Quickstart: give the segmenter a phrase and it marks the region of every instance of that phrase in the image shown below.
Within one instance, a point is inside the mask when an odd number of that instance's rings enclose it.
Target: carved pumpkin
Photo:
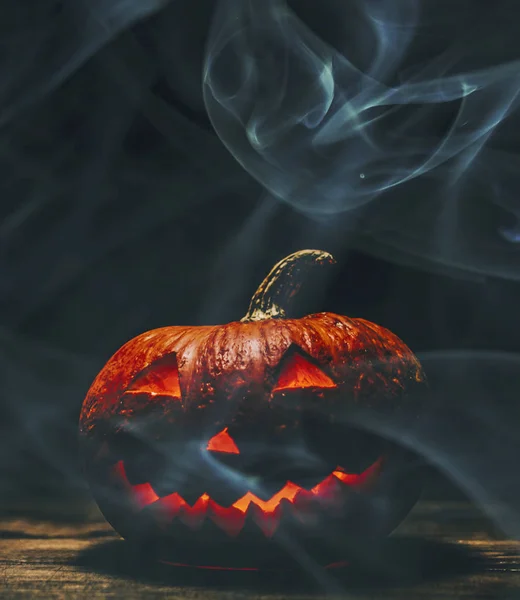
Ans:
[[[390,414],[393,410],[414,410],[414,391],[425,384],[420,364],[407,346],[387,329],[362,319],[355,319],[330,313],[313,314],[297,319],[286,318],[286,309],[301,284],[303,271],[309,266],[334,262],[329,253],[304,249],[277,263],[253,296],[248,313],[241,321],[219,326],[165,327],[138,335],[114,354],[93,382],[81,409],[80,432],[87,476],[100,509],[116,530],[128,539],[146,543],[162,556],[179,563],[229,567],[265,567],[303,551],[324,564],[343,558],[345,540],[361,535],[386,535],[399,523],[416,501],[420,491],[420,478],[410,471],[415,468],[414,458],[382,439],[349,425],[349,415],[359,408]]]

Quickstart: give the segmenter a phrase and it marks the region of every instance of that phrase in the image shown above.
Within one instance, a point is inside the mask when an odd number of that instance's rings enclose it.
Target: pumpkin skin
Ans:
[[[141,334],[117,351],[97,376],[85,398],[80,417],[80,437],[86,474],[101,511],[121,536],[144,545],[160,557],[176,563],[234,568],[269,568],[294,560],[294,546],[323,565],[343,559],[350,541],[360,536],[384,536],[393,530],[417,501],[421,486],[415,458],[389,442],[349,425],[348,416],[359,408],[388,415],[397,410],[418,411],[413,394],[426,383],[419,362],[408,347],[390,331],[369,321],[328,313],[313,314],[297,319],[286,318],[285,307],[300,284],[303,268],[334,260],[323,251],[305,250],[289,256],[276,265],[259,288],[244,320],[216,326],[165,327]]]

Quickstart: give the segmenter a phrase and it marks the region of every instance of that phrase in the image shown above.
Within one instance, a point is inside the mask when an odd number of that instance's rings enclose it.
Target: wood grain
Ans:
[[[345,598],[382,599],[511,599],[520,598],[520,560],[518,543],[503,538],[481,512],[467,504],[423,502],[419,504],[400,529],[379,548],[359,549],[359,555],[344,568],[325,571],[285,574],[237,573],[173,567],[152,562],[122,541],[92,507],[80,515],[60,513],[60,517],[29,517],[14,513],[0,520],[0,598],[183,598],[214,599],[267,598],[274,600],[285,598],[323,598],[330,594]]]

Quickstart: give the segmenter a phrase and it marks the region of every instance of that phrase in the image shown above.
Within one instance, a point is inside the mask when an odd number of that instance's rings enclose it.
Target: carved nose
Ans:
[[[238,455],[240,452],[234,440],[229,433],[227,426],[225,428],[213,436],[208,442],[206,448],[208,451],[220,454],[227,454]]]

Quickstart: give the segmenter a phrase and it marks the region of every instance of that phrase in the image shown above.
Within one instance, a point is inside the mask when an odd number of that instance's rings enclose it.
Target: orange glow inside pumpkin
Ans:
[[[237,536],[242,529],[248,516],[257,524],[266,537],[272,537],[278,528],[284,506],[291,506],[293,514],[302,521],[311,519],[318,503],[327,506],[327,511],[341,508],[342,498],[342,488],[361,486],[380,471],[383,461],[379,459],[360,474],[346,473],[340,465],[321,482],[309,490],[289,481],[268,500],[263,500],[250,491],[239,498],[230,506],[225,507],[218,504],[207,493],[203,493],[193,505],[188,504],[177,491],[161,498],[149,482],[133,485],[128,481],[123,460],[114,466],[114,474],[131,498],[137,510],[149,509],[163,524],[178,519],[193,530],[201,526],[206,518],[210,519],[230,536]],[[179,372],[176,356],[173,352],[163,357],[138,374],[127,389],[125,393],[138,394],[145,393],[151,396],[166,395],[180,400],[181,394]],[[315,364],[297,351],[285,356],[273,392],[310,388],[315,389],[336,388],[337,384]],[[241,454],[226,426],[208,441],[206,450],[219,453]]]
[[[180,400],[181,394],[179,372],[175,354],[171,353],[156,361],[151,365],[139,373],[124,393],[137,394],[147,393],[151,396],[166,395],[173,397]]]
[[[287,358],[280,372],[277,383],[273,391],[274,392],[292,389],[313,388],[334,388],[336,385],[333,380],[318,367],[309,361],[296,351],[292,355]]]
[[[311,490],[307,490],[289,481],[275,494],[268,500],[263,500],[250,491],[226,508],[218,504],[206,493],[202,494],[194,504],[190,505],[176,492],[160,498],[149,483],[133,485],[128,481],[123,460],[114,465],[113,473],[132,498],[138,511],[149,507],[161,523],[172,522],[176,517],[186,525],[194,529],[201,527],[205,519],[209,518],[231,537],[237,536],[244,526],[248,514],[267,538],[272,537],[279,526],[284,506],[291,506],[295,516],[303,522],[311,518],[317,503],[331,510],[341,508],[343,486],[356,487],[368,482],[371,478],[379,473],[383,459],[379,459],[360,474],[347,474],[340,466]]]
[[[162,395],[167,395],[180,401],[182,395],[179,371],[175,353],[169,353],[138,373],[124,392],[128,394],[147,394],[151,397]],[[309,388],[320,389],[336,388],[337,384],[315,364],[297,351],[292,353],[283,360],[281,369],[275,386],[272,391],[277,392],[288,390]]]
[[[206,450],[214,452],[232,454],[240,454],[239,450],[234,441],[228,432],[228,426],[221,431],[210,439],[207,445]]]

